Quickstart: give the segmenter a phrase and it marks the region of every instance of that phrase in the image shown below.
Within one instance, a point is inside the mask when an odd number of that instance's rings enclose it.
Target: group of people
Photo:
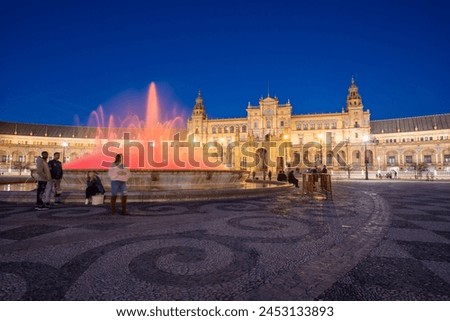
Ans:
[[[37,196],[35,209],[40,211],[50,209],[50,203],[52,195],[54,195],[55,205],[62,204],[61,199],[61,181],[63,177],[63,167],[60,158],[60,152],[54,152],[53,159],[47,162],[49,152],[43,151],[36,161],[36,173],[35,178],[37,181]],[[114,161],[108,171],[108,174],[111,180],[111,212],[114,216],[116,212],[116,204],[118,195],[121,195],[121,207],[123,216],[127,214],[127,182],[130,176],[130,170],[124,166],[122,154],[117,154]],[[93,171],[89,171],[87,175],[85,194],[86,199],[84,204],[88,205],[91,201],[94,195],[105,195],[105,189],[100,178],[97,173]]]
[[[288,172],[288,175],[286,175],[285,171],[281,170],[280,170],[277,176],[277,181],[283,182],[287,181],[288,183],[292,184],[297,188],[299,188],[299,182],[297,178],[295,177],[293,169]]]
[[[50,207],[50,200],[52,195],[54,195],[56,205],[61,204],[61,182],[63,175],[62,163],[59,161],[60,157],[60,153],[56,152],[53,156],[53,159],[47,162],[48,156],[48,152],[44,151],[37,159],[36,164],[36,170],[37,190],[36,210],[48,210]]]
[[[284,182],[282,181],[286,181],[291,184],[292,184],[297,188],[299,188],[299,180],[295,177],[294,172],[293,170],[290,170],[286,176],[286,174],[284,170],[280,170],[277,176],[277,181]],[[327,174],[328,171],[325,164],[321,170],[320,170],[316,167],[311,170],[311,173],[316,174],[320,173],[319,172],[323,174]]]

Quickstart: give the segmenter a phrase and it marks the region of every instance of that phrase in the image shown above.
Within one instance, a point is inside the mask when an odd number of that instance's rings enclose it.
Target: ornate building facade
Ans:
[[[370,170],[386,170],[391,167],[402,169],[412,168],[421,164],[445,171],[450,164],[450,114],[446,114],[375,121],[370,121],[370,111],[364,109],[361,96],[353,78],[347,92],[346,107],[340,112],[321,114],[293,115],[290,101],[282,105],[276,97],[260,98],[258,106],[247,105],[247,118],[208,119],[202,97],[199,92],[191,117],[188,122],[188,132],[194,135],[195,140],[203,143],[214,142],[222,145],[224,158],[235,167],[258,171],[266,169],[278,170],[287,167],[305,168],[320,165],[326,165],[333,170],[357,170],[365,167],[366,162]],[[225,148],[231,144],[237,145],[241,148]]]
[[[371,121],[369,110],[365,109],[356,83],[353,78],[348,91],[345,107],[340,112],[296,115],[292,113],[292,106],[289,100],[283,104],[275,97],[268,96],[259,100],[259,104],[254,106],[249,103],[246,109],[247,117],[241,118],[211,119],[207,116],[205,104],[200,93],[196,99],[191,116],[187,122],[187,128],[182,131],[181,138],[206,148],[210,156],[218,158],[230,168],[258,171],[270,170],[274,172],[287,167],[303,169],[318,166],[326,165],[333,171],[354,169],[359,170],[367,165],[371,171],[378,170],[384,171],[393,166],[406,170],[424,164],[437,170],[450,170],[450,114],[445,114],[406,118]],[[103,137],[98,137],[99,129],[91,127],[42,125],[5,122],[0,122],[0,168],[2,172],[18,170],[32,166],[42,150],[47,150],[51,155],[58,150],[67,162],[91,153]]]

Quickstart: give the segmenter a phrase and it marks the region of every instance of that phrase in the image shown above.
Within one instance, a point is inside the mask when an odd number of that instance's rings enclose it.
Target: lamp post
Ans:
[[[68,143],[64,141],[63,143],[62,141],[63,152],[63,156],[62,154],[63,158],[63,163],[65,163],[66,159],[65,154],[66,148],[68,145]]]
[[[381,160],[380,156],[377,157],[378,165],[378,174],[381,178],[380,174],[381,175],[380,160]]]
[[[365,180],[368,180],[368,165],[367,148],[367,143],[369,140],[368,134],[363,136],[364,148],[364,153],[365,171]]]
[[[288,166],[288,162],[287,157],[288,153],[287,148],[287,142],[289,138],[289,135],[286,134],[283,136],[285,144],[284,149],[285,166],[286,169]]]

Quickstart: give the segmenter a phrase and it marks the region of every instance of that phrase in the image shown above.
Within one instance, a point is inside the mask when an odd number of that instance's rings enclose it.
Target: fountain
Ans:
[[[134,115],[128,116],[119,125],[111,114],[106,120],[102,107],[91,113],[90,121],[96,123],[97,130],[96,147],[92,154],[66,163],[64,167],[65,171],[62,185],[69,189],[78,189],[85,185],[86,172],[90,170],[96,170],[106,186],[110,185],[107,171],[114,159],[116,153],[123,153],[125,165],[130,168],[132,175],[128,183],[130,190],[149,191],[173,189],[189,189],[232,188],[240,185],[248,175],[248,171],[232,170],[221,164],[215,164],[212,168],[210,163],[205,162],[202,149],[179,139],[182,135],[177,128],[184,127],[184,120],[178,116],[172,119],[163,121],[157,95],[155,83],[151,83],[148,94],[145,121]]]
[[[271,193],[288,187],[274,182],[249,183],[245,181],[249,172],[244,170],[231,170],[224,165],[210,160],[201,147],[195,147],[194,141],[186,137],[186,130],[178,130],[185,126],[185,121],[179,116],[163,121],[158,101],[155,84],[151,83],[148,93],[145,120],[141,120],[137,115],[130,115],[118,124],[112,115],[106,118],[102,108],[92,112],[89,125],[94,124],[97,129],[95,150],[89,155],[73,160],[64,164],[64,174],[62,183],[64,199],[69,202],[81,202],[84,198],[84,192],[87,172],[92,170],[98,173],[107,191],[109,190],[110,182],[107,172],[117,153],[124,154],[124,164],[130,168],[132,175],[128,182],[129,190],[129,201],[135,201],[164,200],[236,198],[267,193],[267,188],[271,186]],[[29,193],[29,191],[0,191],[0,198],[5,201],[24,202],[35,202],[35,193]]]

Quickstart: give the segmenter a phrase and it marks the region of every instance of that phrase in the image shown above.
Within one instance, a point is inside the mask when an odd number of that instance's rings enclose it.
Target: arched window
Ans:
[[[217,128],[215,127],[212,128],[212,133],[215,134],[216,134],[217,130]]]
[[[242,127],[242,132],[245,133],[247,132],[247,127],[248,126],[244,125]]]
[[[230,133],[234,133],[234,126],[231,126],[230,129]]]

